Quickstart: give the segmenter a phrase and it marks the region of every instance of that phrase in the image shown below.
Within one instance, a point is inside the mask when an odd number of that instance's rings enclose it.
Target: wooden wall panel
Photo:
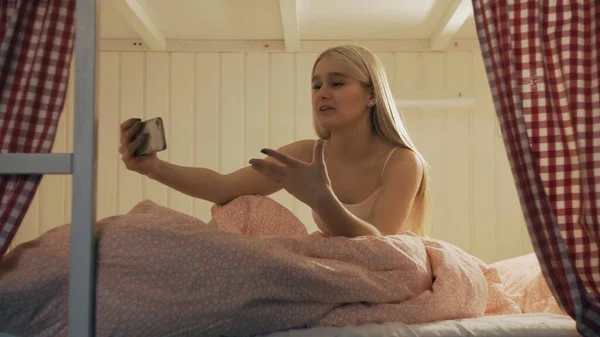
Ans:
[[[246,165],[249,158],[260,156],[259,149],[268,146],[277,148],[295,140],[315,137],[312,122],[310,95],[310,72],[317,55],[313,53],[123,52],[100,53],[98,188],[98,218],[127,212],[140,201],[147,199],[208,221],[211,203],[194,199],[126,170],[118,153],[119,123],[130,117],[150,118],[162,117],[167,128],[168,150],[159,154],[160,158],[181,165],[196,165],[226,174]],[[406,109],[401,112],[410,135],[432,167],[433,236],[448,241],[489,262],[532,252],[496,120],[479,50],[449,52],[391,52],[379,53],[395,97],[404,97],[415,92],[425,92],[432,96],[446,92],[474,92],[478,103],[471,109]],[[14,243],[27,241],[52,228],[70,221],[70,176],[47,176],[43,181]],[[63,152],[71,149],[73,83],[53,151]],[[312,231],[316,229],[308,207],[281,190],[272,197],[292,210]]]

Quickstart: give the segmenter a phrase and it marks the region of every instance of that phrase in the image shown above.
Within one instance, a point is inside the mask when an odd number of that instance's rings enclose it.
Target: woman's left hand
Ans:
[[[261,152],[275,159],[277,162],[269,161],[262,159],[251,159],[249,162],[253,168],[279,183],[287,191],[299,200],[314,209],[318,204],[322,197],[331,190],[329,178],[327,172],[323,154],[324,144],[324,140],[319,140],[314,149],[312,163],[307,163],[271,149],[263,149]]]

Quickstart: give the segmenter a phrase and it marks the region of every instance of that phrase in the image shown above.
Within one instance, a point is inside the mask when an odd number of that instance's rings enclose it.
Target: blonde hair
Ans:
[[[419,206],[416,216],[417,228],[414,232],[418,235],[425,236],[425,230],[426,220],[430,205],[429,180],[429,166],[425,160],[411,140],[405,127],[392,95],[383,64],[371,50],[355,45],[343,45],[328,49],[321,53],[314,63],[312,71],[313,73],[319,61],[326,57],[339,61],[348,69],[350,76],[361,82],[364,87],[372,89],[375,103],[370,112],[373,131],[384,139],[397,146],[409,149],[415,153],[421,161],[423,168],[421,183],[414,200]],[[330,132],[320,127],[313,115],[313,125],[318,136],[322,139],[330,138]]]

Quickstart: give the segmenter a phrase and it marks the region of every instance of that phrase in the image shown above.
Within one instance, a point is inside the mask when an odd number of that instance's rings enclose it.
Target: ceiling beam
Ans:
[[[451,42],[454,36],[463,25],[467,19],[473,15],[471,0],[452,0],[447,10],[434,31],[430,41],[430,50],[444,50]]]
[[[286,51],[295,51],[299,50],[300,46],[299,31],[299,26],[297,10],[297,0],[281,0],[279,1],[283,31],[284,41]]]
[[[166,50],[167,44],[165,39],[150,19],[141,5],[135,0],[113,0],[112,3],[115,8],[132,28],[149,47],[153,50]]]

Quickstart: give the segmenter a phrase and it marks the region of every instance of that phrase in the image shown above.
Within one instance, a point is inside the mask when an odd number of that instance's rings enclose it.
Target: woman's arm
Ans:
[[[190,196],[218,204],[224,204],[239,196],[246,195],[268,195],[276,192],[282,188],[278,183],[257,172],[248,166],[227,174],[222,174],[210,169],[204,168],[179,166],[165,161],[160,161],[151,172],[147,173],[148,177],[180,192]],[[313,140],[299,141],[281,147],[279,151],[295,158],[301,158],[306,153],[306,149],[312,147]],[[274,159],[268,158],[271,162]]]
[[[392,156],[383,174],[381,191],[366,222],[347,211],[332,191],[325,192],[314,209],[323,221],[328,233],[335,236],[342,236],[353,237],[365,235],[391,235],[399,232],[408,218],[417,192],[420,185],[423,168],[418,158],[412,151],[403,149],[395,152]]]

